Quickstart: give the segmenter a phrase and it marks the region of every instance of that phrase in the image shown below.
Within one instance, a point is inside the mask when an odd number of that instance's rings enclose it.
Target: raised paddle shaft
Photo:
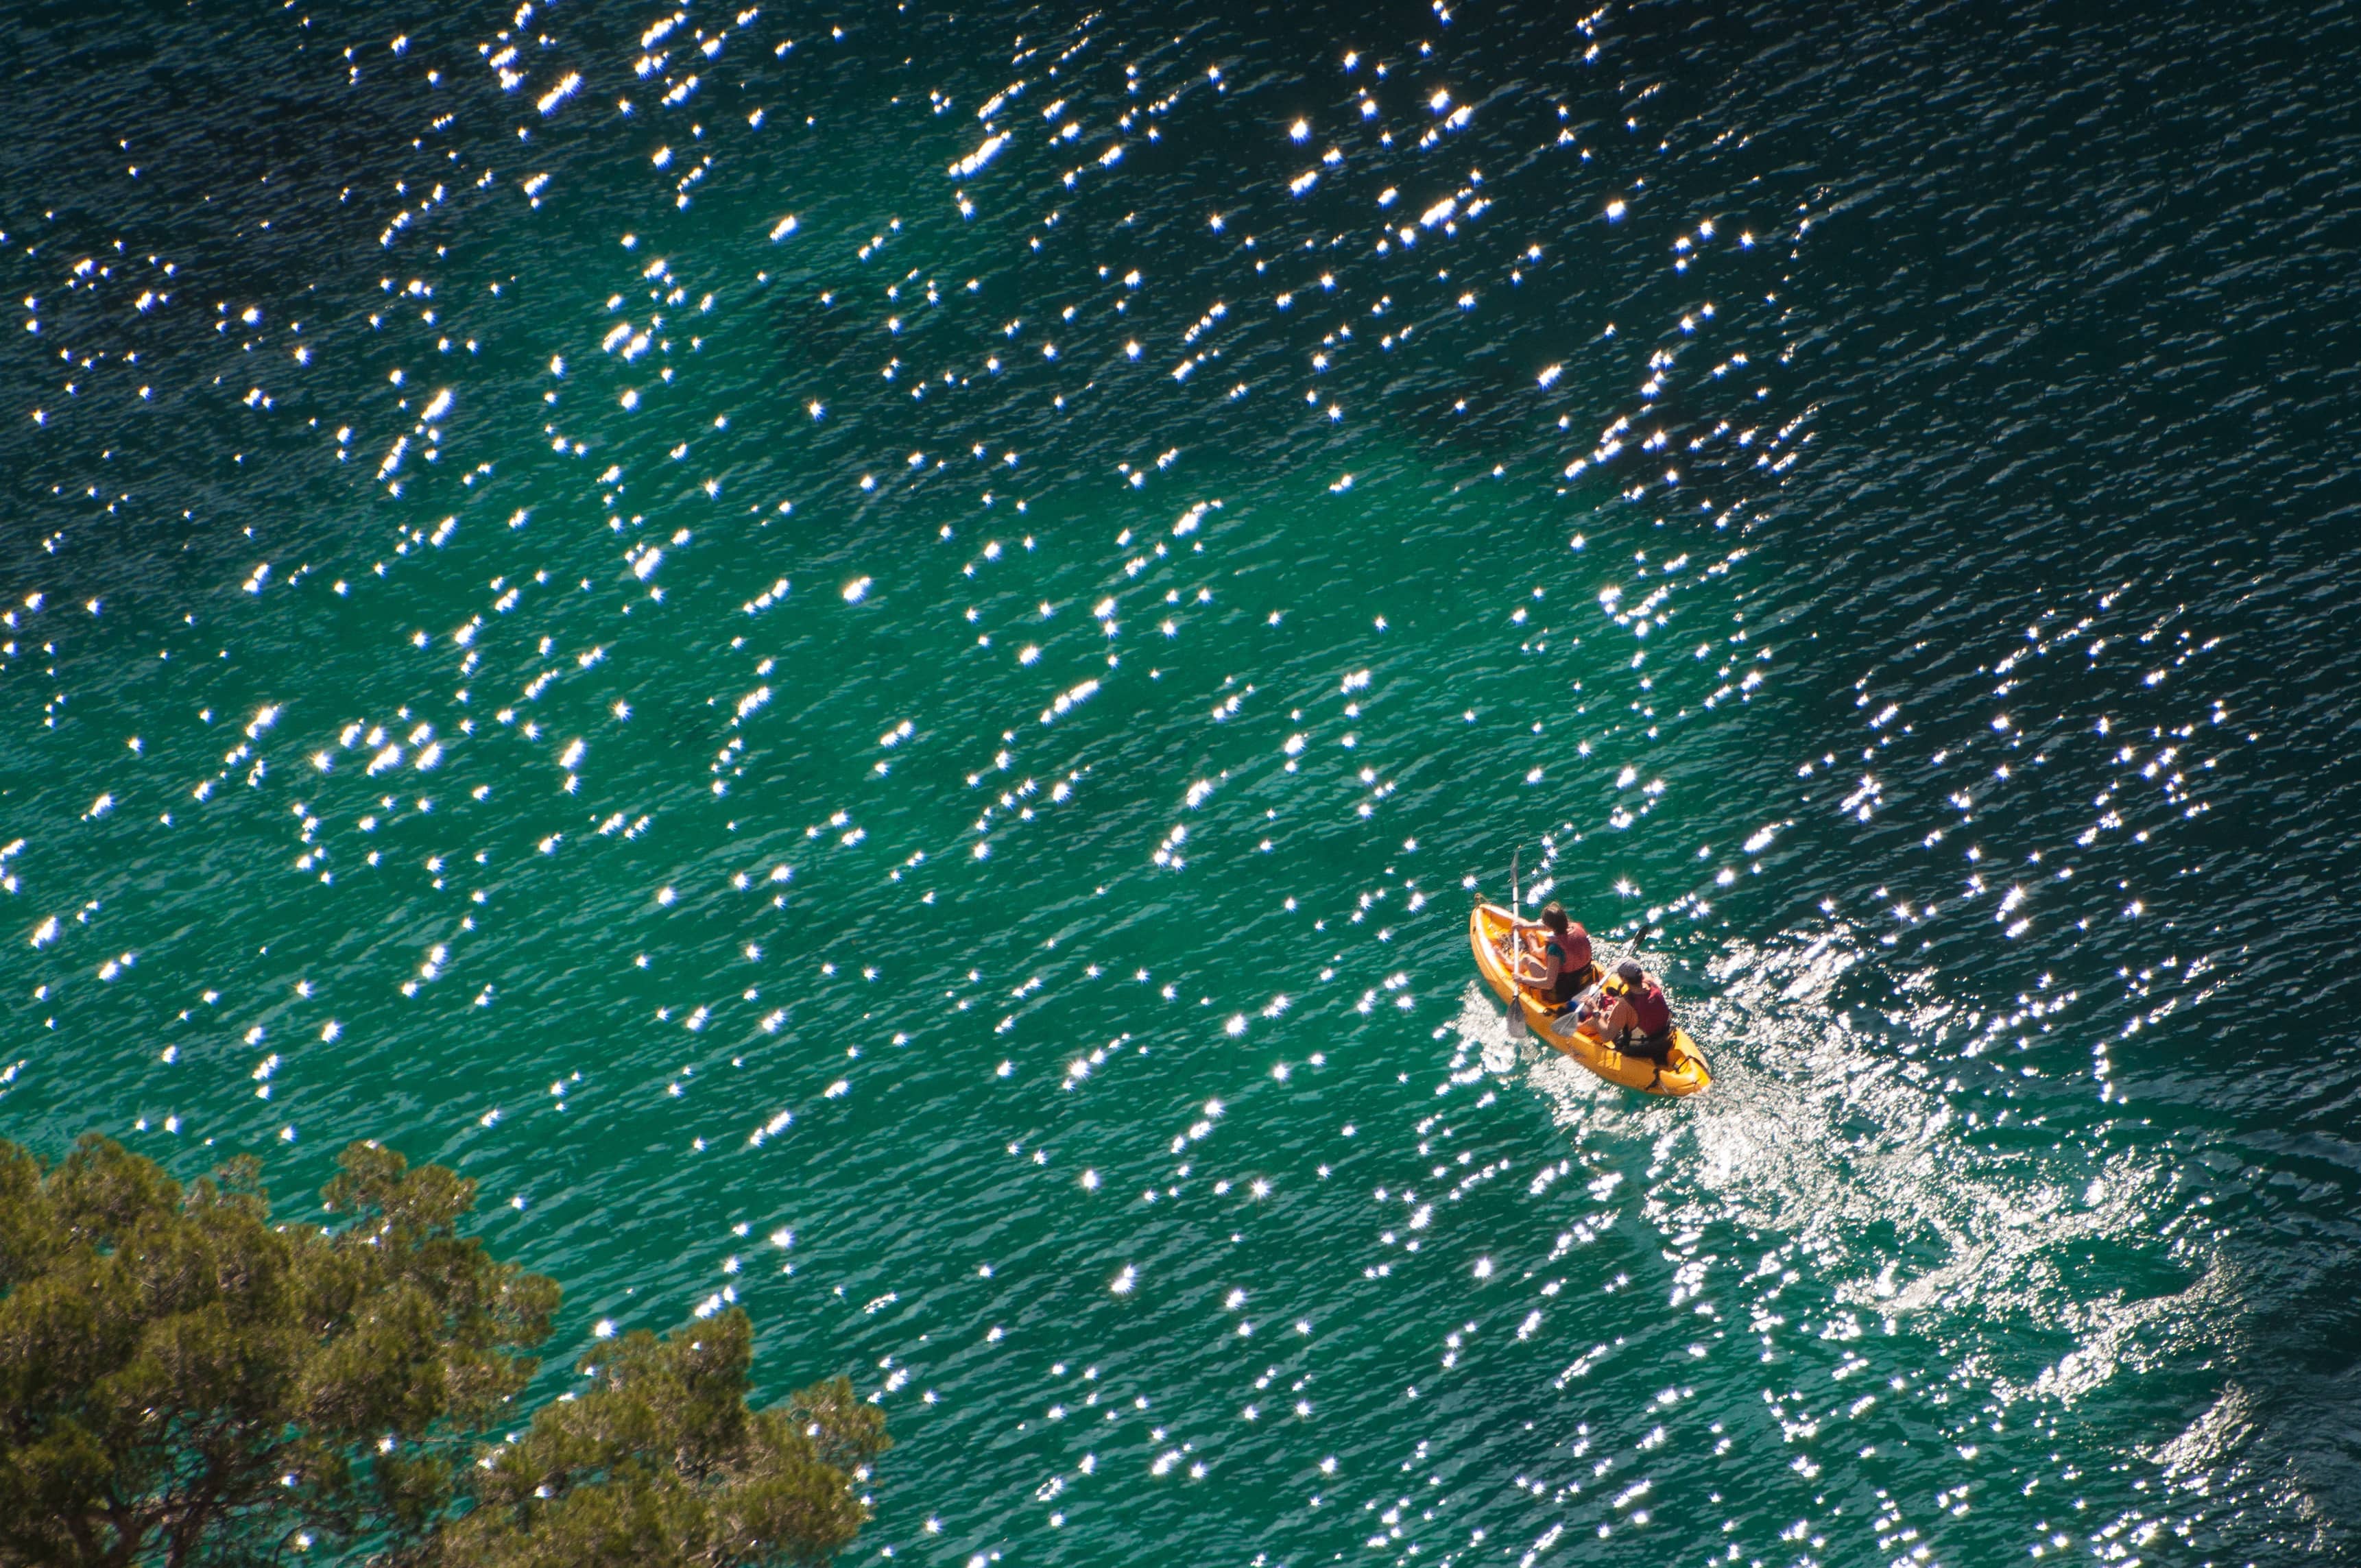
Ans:
[[[1507,1005],[1507,1033],[1511,1039],[1524,1039],[1528,1033],[1521,992],[1522,982],[1521,977],[1521,886],[1519,870],[1519,851],[1512,850],[1511,870],[1511,922],[1507,952],[1509,971],[1513,988]]]

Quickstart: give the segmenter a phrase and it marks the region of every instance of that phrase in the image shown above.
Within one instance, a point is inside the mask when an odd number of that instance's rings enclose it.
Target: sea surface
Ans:
[[[2293,1563],[2351,1560],[2361,1507],[2356,716],[2361,716],[2361,18],[2350,5],[1299,5],[24,4],[0,25],[0,1134],[53,1154],[99,1130],[189,1176],[250,1151],[299,1218],[346,1139],[373,1136],[481,1182],[480,1234],[566,1287],[544,1398],[600,1334],[744,1305],[765,1396],[842,1370],[884,1407],[895,1436],[853,1562],[988,1564]],[[1662,972],[1717,1081],[1685,1102],[1632,1095],[1510,1037],[1469,960],[1470,901],[1508,895],[1512,855],[1528,911],[1551,897]]]

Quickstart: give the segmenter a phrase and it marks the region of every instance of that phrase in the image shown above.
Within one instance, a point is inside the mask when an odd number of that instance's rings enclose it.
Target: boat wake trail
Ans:
[[[1843,927],[1723,946],[1683,1003],[1684,1017],[1719,1072],[1709,1092],[1678,1102],[1624,1091],[1530,1042],[1513,1042],[1488,992],[1471,981],[1450,1028],[1460,1040],[1453,1067],[1522,1079],[1544,1102],[1568,1146],[1548,1153],[1603,1206],[1571,1230],[1586,1246],[1620,1232],[1670,1265],[1667,1321],[1700,1336],[1689,1354],[1721,1355],[1713,1341],[1752,1341],[1768,1399],[1795,1432],[1836,1428],[1844,1445],[1797,1457],[1798,1475],[1817,1485],[1823,1466],[1874,1471],[1876,1454],[1924,1442],[1928,1421],[1955,1453],[1963,1488],[2105,1470],[2113,1449],[2072,1451],[2069,1410],[2103,1387],[2118,1401],[2136,1392],[2143,1373],[2223,1353],[2221,1323],[2235,1316],[2228,1268],[2216,1249],[2175,1223],[2189,1202],[2144,1122],[2103,1096],[2086,1067],[2091,1053],[2023,1005],[1996,1030],[1973,1002],[1946,998],[1930,973],[1893,980],[1863,938]],[[2153,1479],[2187,1493],[2187,1474],[2228,1475],[2238,1462],[2221,1442],[2189,1440],[2156,1450]],[[2108,1486],[2121,1534],[2154,1522],[2154,1493]],[[2166,1435],[2186,1422],[2186,1412],[2157,1412]]]

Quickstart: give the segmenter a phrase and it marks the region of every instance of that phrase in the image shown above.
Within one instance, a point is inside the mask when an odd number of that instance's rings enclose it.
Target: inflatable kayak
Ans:
[[[1675,1097],[1692,1095],[1710,1086],[1711,1079],[1706,1058],[1686,1032],[1675,1026],[1669,1061],[1661,1068],[1646,1057],[1621,1053],[1605,1039],[1576,1025],[1570,1013],[1557,1013],[1531,987],[1514,980],[1508,950],[1513,918],[1508,908],[1479,902],[1470,915],[1470,942],[1483,978],[1504,1002],[1521,1008],[1531,1031],[1538,1038],[1609,1081],[1645,1092]],[[1530,920],[1521,927],[1529,934],[1541,929]]]

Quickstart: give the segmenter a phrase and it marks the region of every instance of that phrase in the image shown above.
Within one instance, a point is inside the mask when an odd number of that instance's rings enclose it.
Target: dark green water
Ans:
[[[744,1302],[772,1387],[841,1368],[878,1393],[897,1436],[857,1559],[979,1563],[2296,1562],[2345,1553],[2361,1493],[2354,948],[2356,148],[2351,11],[1601,8],[680,9],[659,6],[241,6],[21,5],[0,19],[0,261],[10,305],[0,405],[0,827],[7,913],[0,1133],[51,1150],[95,1127],[188,1173],[259,1150],[295,1213],[344,1139],[373,1135],[481,1180],[488,1235],[567,1288],[558,1364],[598,1332]],[[1509,1041],[1466,953],[1468,888],[1503,894],[1510,850],[1578,916],[1662,965],[1718,1083],[1685,1103],[1633,1097]]]

